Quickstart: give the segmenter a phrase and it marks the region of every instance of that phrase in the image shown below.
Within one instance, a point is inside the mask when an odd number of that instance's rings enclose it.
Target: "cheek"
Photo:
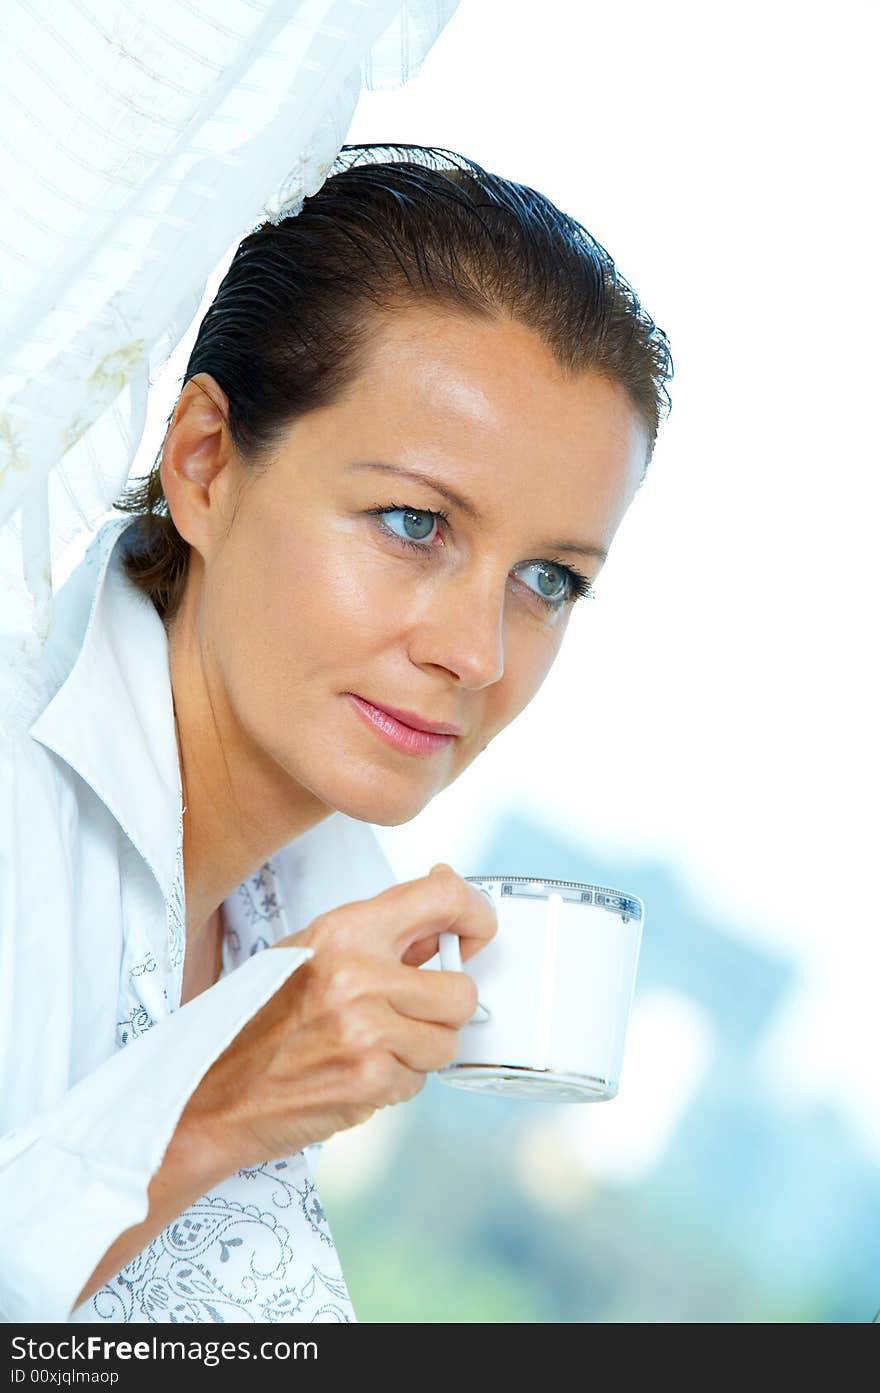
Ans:
[[[320,527],[290,526],[268,518],[263,520],[257,540],[240,539],[224,576],[225,614],[235,635],[235,659],[237,667],[269,663],[282,688],[290,690],[318,671],[337,668],[387,642],[400,608],[400,580],[372,549],[358,546],[350,536],[337,536],[325,521]]]
[[[307,536],[297,535],[294,529],[266,516],[233,534],[217,571],[207,609],[211,646],[230,700],[245,723],[279,720],[289,706],[298,684],[315,664],[315,647],[333,621],[317,607],[328,593]]]

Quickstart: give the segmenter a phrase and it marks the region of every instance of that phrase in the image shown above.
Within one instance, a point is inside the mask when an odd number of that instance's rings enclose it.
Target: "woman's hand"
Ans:
[[[371,898],[346,904],[318,916],[307,928],[280,941],[273,948],[308,946],[315,950],[249,1022],[210,1069],[190,1099],[181,1121],[212,1141],[227,1159],[228,1172],[288,1155],[366,1120],[379,1108],[411,1099],[424,1086],[427,1074],[451,1063],[458,1052],[458,1031],[477,1010],[477,987],[467,973],[417,970],[438,951],[439,933],[452,930],[460,935],[462,962],[477,953],[497,932],[497,915],[491,899],[442,863],[423,878],[395,885]]]

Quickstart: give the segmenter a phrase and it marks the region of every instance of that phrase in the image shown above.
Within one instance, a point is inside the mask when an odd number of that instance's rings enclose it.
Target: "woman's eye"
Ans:
[[[426,555],[435,550],[433,543],[437,534],[432,535],[438,519],[448,520],[448,514],[442,510],[414,509],[401,504],[367,510],[377,519],[378,525],[384,533],[402,545]],[[523,569],[538,571],[538,588],[526,587],[534,597],[548,610],[557,611],[581,598],[592,594],[591,582],[574,570],[561,564],[548,561],[531,561],[524,564]],[[385,519],[400,516],[400,530]]]
[[[403,532],[398,532],[394,526],[389,529],[399,540],[423,545],[431,540],[431,520],[448,516],[438,511],[413,509],[404,507],[394,507],[381,510],[382,517],[400,515]]]
[[[538,598],[555,608],[559,607],[569,599],[569,574],[565,569],[539,561],[526,563],[526,569],[537,571],[538,587],[536,593]]]

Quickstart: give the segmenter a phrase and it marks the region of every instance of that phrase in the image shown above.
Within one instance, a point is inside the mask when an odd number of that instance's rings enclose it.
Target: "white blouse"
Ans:
[[[125,577],[118,543],[133,519],[127,515],[107,521],[55,600],[54,626],[37,666],[7,665],[0,673],[0,1316],[5,1322],[284,1322],[357,1320],[313,1176],[320,1145],[235,1173],[187,1209],[90,1299],[71,1310],[82,1287],[113,1240],[148,1214],[147,1191],[190,1095],[210,1066],[251,1017],[315,950],[300,947],[261,951],[333,907],[379,893],[397,881],[371,827],[337,812],[283,848],[224,901],[223,973],[217,983],[181,1007],[185,930],[182,799],[165,628],[152,603]]]

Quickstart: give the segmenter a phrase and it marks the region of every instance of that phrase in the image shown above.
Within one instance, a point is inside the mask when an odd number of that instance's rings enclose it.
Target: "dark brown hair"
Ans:
[[[182,383],[205,371],[217,381],[229,400],[229,433],[244,466],[266,469],[292,423],[307,412],[337,402],[365,365],[377,313],[417,302],[481,318],[512,317],[539,335],[566,373],[595,372],[623,386],[649,430],[645,471],[652,456],[660,420],[672,408],[665,383],[674,376],[669,344],[603,247],[578,223],[535,190],[490,173],[453,152],[431,146],[343,145],[321,189],[298,204],[299,211],[262,222],[244,237],[201,324]],[[125,570],[132,582],[149,595],[166,624],[173,620],[183,594],[190,550],[170,518],[159,474],[164,440],[151,473],[139,483],[130,483],[113,507],[139,516],[126,532]]]

